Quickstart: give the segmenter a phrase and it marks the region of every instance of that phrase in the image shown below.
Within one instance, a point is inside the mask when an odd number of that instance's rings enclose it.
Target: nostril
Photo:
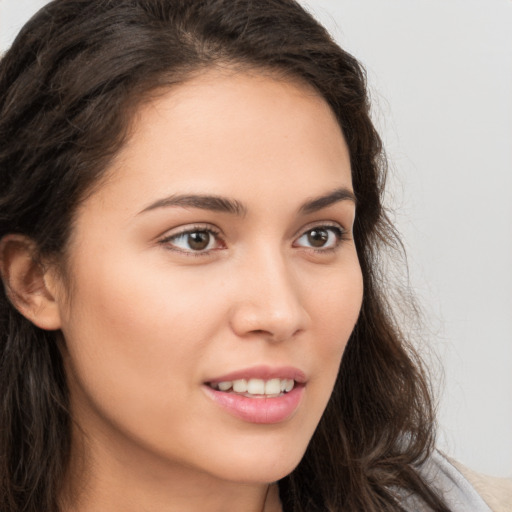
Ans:
[[[272,297],[268,294],[264,294],[263,290],[254,293],[249,297],[247,293],[233,302],[229,314],[229,322],[232,329],[237,335],[243,338],[250,337],[266,339],[270,341],[278,342],[297,337],[297,334],[307,329],[309,318],[307,311],[297,297]]]

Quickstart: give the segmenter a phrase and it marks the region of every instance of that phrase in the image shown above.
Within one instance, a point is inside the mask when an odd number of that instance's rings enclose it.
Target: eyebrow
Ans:
[[[247,208],[239,201],[220,196],[212,195],[185,194],[181,195],[173,195],[156,201],[142,210],[139,214],[156,209],[170,207],[174,207],[195,208],[199,209],[233,214],[239,216],[244,216],[247,212]],[[356,198],[353,192],[346,188],[338,188],[322,196],[306,201],[299,209],[299,214],[310,214],[316,212],[339,202],[348,200],[356,204]]]
[[[239,201],[219,196],[211,195],[199,195],[192,194],[188,195],[174,195],[158,200],[151,204],[140,212],[141,213],[160,208],[171,207],[197,208],[198,209],[234,214],[238,216],[242,216],[246,214],[247,210],[243,204]]]
[[[347,188],[338,188],[322,196],[307,201],[300,207],[299,212],[303,214],[310,214],[321,210],[341,201],[350,201],[357,205],[356,197],[353,192]]]

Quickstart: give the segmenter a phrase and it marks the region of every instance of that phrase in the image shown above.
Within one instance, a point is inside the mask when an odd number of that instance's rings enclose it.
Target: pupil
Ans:
[[[209,239],[210,235],[206,232],[196,232],[188,234],[188,244],[191,249],[198,250],[203,250],[207,247],[209,243]]]
[[[308,234],[308,241],[312,246],[317,247],[323,247],[328,240],[328,231],[321,229],[313,229]]]

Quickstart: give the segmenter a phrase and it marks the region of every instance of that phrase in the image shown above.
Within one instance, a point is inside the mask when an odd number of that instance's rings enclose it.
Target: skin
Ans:
[[[344,197],[314,211],[300,211],[304,204],[340,189],[352,191],[350,163],[347,147],[334,115],[324,100],[308,86],[258,73],[211,70],[161,94],[139,109],[129,140],[108,171],[108,179],[80,206],[68,248],[65,272],[45,275],[45,284],[54,306],[53,326],[60,329],[75,425],[72,464],[64,500],[67,510],[122,512],[276,511],[281,509],[275,486],[267,487],[293,470],[301,458],[325,408],[334,384],[343,352],[359,313],[362,297],[362,277],[351,232],[355,214],[355,202]],[[225,412],[205,393],[204,383],[218,376],[256,365],[297,367],[308,378],[298,407],[289,419],[271,425],[250,423]],[[215,195],[234,201],[243,208],[243,214],[186,206],[154,204],[176,194]],[[193,251],[182,231],[197,230],[209,239],[207,250]],[[310,234],[315,227],[328,237],[324,247],[312,247]]]

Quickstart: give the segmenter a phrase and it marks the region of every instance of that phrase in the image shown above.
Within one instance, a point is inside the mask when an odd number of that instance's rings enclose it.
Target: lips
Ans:
[[[274,368],[260,366],[234,372],[208,380],[203,387],[208,396],[225,411],[245,421],[253,423],[278,423],[286,420],[292,416],[298,407],[304,392],[306,377],[304,373],[296,368],[288,367]]]

